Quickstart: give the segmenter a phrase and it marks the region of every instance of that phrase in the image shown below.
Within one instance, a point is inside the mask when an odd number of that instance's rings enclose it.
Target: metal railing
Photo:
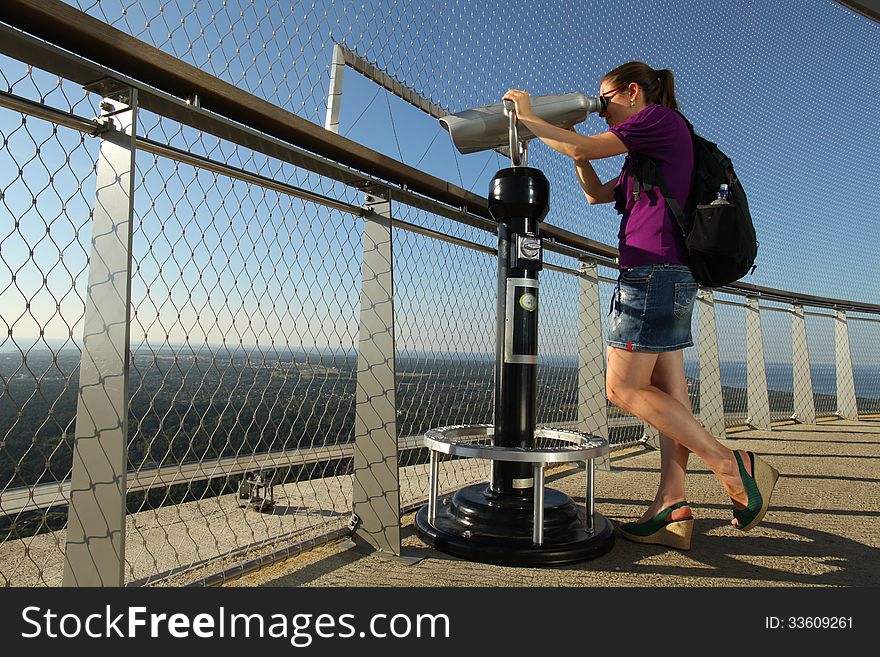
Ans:
[[[385,551],[400,553],[399,514],[427,499],[427,463],[420,433],[437,426],[491,422],[494,331],[495,230],[484,199],[303,120],[60,3],[14,2],[0,12],[0,52],[30,65],[21,79],[55,88],[60,99],[81,84],[90,93],[67,108],[52,106],[53,93],[0,92],[0,105],[21,122],[1,123],[3,148],[19,173],[3,186],[4,321],[7,328],[0,395],[0,582],[8,584],[141,584],[189,581],[247,558],[265,561],[285,541],[308,546],[350,531]],[[685,355],[692,404],[705,427],[720,438],[738,424],[772,431],[772,421],[792,418],[809,424],[822,415],[849,418],[880,411],[876,354],[880,306],[738,284],[701,294],[694,318],[696,344]],[[549,224],[543,230],[550,255],[542,281],[539,423],[594,433],[619,448],[653,441],[652,430],[608,405],[604,392],[603,321],[612,289],[615,249]],[[252,512],[238,484],[250,472],[273,474],[278,503],[271,514]],[[444,491],[486,476],[481,462],[455,461],[444,468]],[[169,143],[139,135],[138,125],[156,119]],[[32,346],[20,340],[32,327],[40,334]],[[46,341],[49,333],[67,336],[61,347]],[[55,84],[31,65],[63,79]],[[190,150],[170,142],[191,139]]]

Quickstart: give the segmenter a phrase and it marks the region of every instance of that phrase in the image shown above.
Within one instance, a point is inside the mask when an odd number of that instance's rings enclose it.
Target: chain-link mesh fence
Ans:
[[[692,315],[692,332],[693,346],[684,349],[685,374],[686,378],[688,395],[690,399],[692,411],[698,416],[700,412],[699,393],[699,381],[700,325],[700,306],[695,302]]]
[[[538,347],[540,356],[537,377],[536,411],[538,425],[553,427],[574,427],[578,420],[578,353],[577,342],[579,279],[577,271],[571,264],[563,270],[545,269],[540,276],[540,309]]]
[[[0,520],[0,551],[3,555],[0,584],[44,585],[57,583],[53,566],[63,558],[64,541],[59,532],[66,523],[67,480],[70,474],[80,357],[80,347],[95,178],[97,144],[83,133],[18,112],[0,109],[0,320]],[[4,89],[17,96],[43,102],[69,112],[90,115],[94,110],[82,89],[13,60],[0,57],[0,72]]]
[[[815,196],[791,193],[790,162],[822,155],[826,166],[800,172],[799,188],[824,188],[833,182],[837,194],[859,196],[870,187],[878,151],[876,138],[825,117],[812,103],[790,103],[806,89],[834,89],[842,79],[864,79],[866,92],[851,102],[848,125],[876,125],[878,76],[876,61],[879,25],[829,0],[813,0],[785,5],[767,0],[725,0],[718,2],[619,3],[613,0],[575,4],[546,1],[522,3],[410,0],[373,0],[357,3],[326,0],[300,4],[271,0],[243,0],[218,4],[171,0],[153,4],[128,0],[68,0],[74,7],[259,97],[319,124],[323,123],[332,46],[337,41],[442,108],[454,111],[496,102],[511,85],[540,95],[578,91],[596,94],[602,76],[617,65],[635,59],[675,71],[678,101],[697,129],[730,154],[746,187],[761,241],[757,271],[748,281],[779,288],[873,302],[866,290],[876,289],[839,262],[871,262],[879,230]],[[569,162],[546,148],[535,148],[529,157],[553,182],[559,225],[611,245],[616,242],[618,219],[610,207],[585,208]],[[385,153],[401,150],[405,162],[415,164],[430,139],[415,126],[400,125],[396,143],[388,136]],[[791,235],[800,234],[800,257],[811,264],[811,276],[791,279]],[[602,180],[617,176],[619,159],[596,163]],[[600,119],[592,118],[580,130],[591,134],[605,129]],[[765,94],[762,80],[772,78],[778,94]],[[464,175],[462,185],[474,184],[482,194],[483,181]],[[442,177],[459,183],[454,162],[446,161],[451,173]],[[707,87],[720,81],[724,94],[706,94]],[[795,66],[800,76],[778,76],[779,71]],[[835,216],[833,231],[817,217]],[[752,111],[754,98],[760,98],[761,112]],[[450,145],[439,140],[433,147],[445,151]],[[697,27],[736,25],[736,30]],[[350,134],[343,116],[341,134]],[[863,235],[855,244],[845,236]],[[790,138],[795,125],[799,139]]]
[[[139,160],[133,258],[130,384],[127,579],[140,584],[231,555],[347,523],[351,508],[350,451],[353,417],[360,227],[355,218],[258,187],[141,153]],[[17,174],[4,182],[3,294],[2,405],[2,574],[6,584],[59,584],[61,578],[79,363],[96,146],[87,136],[20,114],[10,130],[10,113],[3,111],[4,156]],[[252,513],[253,497],[241,497],[242,483],[259,476],[273,485],[273,513]]]
[[[136,584],[193,579],[198,570],[271,549],[281,539],[308,537],[347,524],[352,508],[352,468],[363,220],[270,188],[142,151],[137,156],[133,255],[125,581]],[[626,8],[599,3],[582,6],[535,3],[531,19],[566,36],[570,24],[584,26],[575,58],[567,40],[521,38],[527,29],[513,6],[454,2],[441,6],[410,2],[287,6],[272,2],[223,3],[219,8],[174,1],[160,4],[82,0],[71,4],[177,57],[316,123],[323,123],[332,42],[339,41],[440,105],[454,110],[495,101],[509,85],[544,93],[594,89],[612,54],[608,39]],[[53,586],[61,582],[86,280],[99,139],[24,114],[0,108],[0,302],[4,332],[0,342],[0,583]],[[496,236],[487,231],[395,202],[393,218],[452,237],[454,242],[399,228],[394,230],[395,357],[401,503],[410,506],[426,496],[425,454],[416,438],[426,429],[449,424],[491,422],[494,380]],[[461,157],[435,121],[356,74],[348,72],[340,133],[483,196],[490,173],[506,164],[497,153]],[[538,424],[568,426],[578,421],[578,302],[581,284],[574,259],[549,252],[542,276]],[[364,202],[361,191],[142,110],[138,133],[144,138],[355,206]],[[644,32],[647,50],[631,53],[679,72],[681,101],[709,136],[726,135],[743,179],[781,181],[771,159],[750,155],[738,137],[749,121],[699,106],[703,69],[687,66],[671,48]],[[723,412],[728,427],[749,418],[749,342],[743,296],[715,294]],[[552,180],[554,200],[551,223],[612,245],[618,221],[609,208],[586,208],[567,160],[536,146],[529,157]],[[793,413],[793,343],[789,316],[762,303],[763,357],[772,419],[788,418]],[[5,92],[87,118],[98,115],[98,97],[71,83],[3,57],[0,74]],[[829,416],[837,410],[833,315],[821,310],[805,317],[816,413]],[[870,316],[849,321],[858,411],[878,412],[880,397],[874,321]],[[778,258],[791,230],[761,218],[777,206],[760,188],[753,203],[765,257],[754,282],[783,286]],[[866,286],[835,267],[834,243],[826,241],[809,291],[832,293],[861,299]],[[851,48],[868,42],[877,30],[831,3],[815,3],[814,11],[848,33]],[[607,404],[609,439],[615,446],[639,441],[645,430],[641,421]],[[695,346],[684,352],[692,408],[700,411],[700,310],[693,315]],[[485,463],[457,461],[443,465],[446,490],[485,477]],[[710,10],[713,22],[748,5],[750,34],[764,35],[764,3],[731,2]],[[600,266],[599,313],[604,328],[617,272]],[[661,14],[663,28],[672,35],[695,8],[681,6]],[[756,89],[753,79],[735,78],[729,95]],[[596,166],[603,180],[614,176],[621,163],[617,159]],[[760,136],[775,134],[779,127],[762,122]],[[548,62],[572,61],[555,75]],[[832,78],[833,65],[814,75]]]
[[[724,414],[726,426],[735,426],[745,424],[748,418],[748,394],[746,321],[743,298],[719,293],[716,297],[716,316]]]
[[[770,415],[772,421],[791,418],[794,413],[793,382],[792,337],[790,310],[788,305],[770,302],[761,303],[761,314],[765,367]]]
[[[427,467],[409,467],[427,464],[427,450],[421,448],[421,436],[426,430],[442,426],[491,422],[493,414],[494,382],[495,309],[494,295],[497,260],[494,254],[468,248],[419,233],[394,230],[394,299],[397,382],[397,430],[401,446],[400,465],[401,504],[405,507],[427,497]],[[441,491],[458,488],[477,479],[485,479],[485,464],[468,460],[449,462],[442,470]],[[438,218],[404,205],[395,205],[391,213],[399,220],[418,225],[441,223]]]
[[[880,323],[877,318],[859,314],[850,314],[848,321],[853,367],[853,374],[858,410],[859,414],[875,414],[880,413],[880,365],[876,351],[876,346],[880,341]]]
[[[131,415],[136,427],[129,437],[130,470],[141,476],[154,470],[161,472],[195,462],[201,464],[201,476],[170,487],[147,490],[132,506],[144,518],[136,530],[145,549],[129,556],[129,577],[136,581],[251,546],[347,522],[350,509],[350,461],[320,455],[352,441],[354,424],[355,344],[360,268],[360,222],[354,217],[273,191],[157,157],[139,158],[133,257],[131,348],[132,352]],[[237,500],[241,481],[258,475],[273,482],[275,505],[271,514],[250,512],[251,499]],[[235,463],[231,472],[215,467],[231,459]]]
[[[817,416],[821,417],[834,416],[837,411],[837,383],[835,361],[835,342],[834,315],[826,311],[808,311],[804,312],[806,316],[807,338],[809,347],[811,372],[815,410]]]

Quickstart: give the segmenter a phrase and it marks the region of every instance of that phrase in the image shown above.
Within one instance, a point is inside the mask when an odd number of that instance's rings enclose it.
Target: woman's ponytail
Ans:
[[[656,102],[674,110],[678,110],[678,104],[675,97],[674,75],[671,70],[665,69],[656,71],[660,87],[658,97]]]
[[[625,85],[634,82],[640,85],[646,96],[647,103],[656,103],[678,111],[678,105],[675,97],[674,78],[672,71],[667,69],[657,70],[641,62],[634,61],[619,66],[605,75],[603,79],[610,79],[615,81],[616,85]]]

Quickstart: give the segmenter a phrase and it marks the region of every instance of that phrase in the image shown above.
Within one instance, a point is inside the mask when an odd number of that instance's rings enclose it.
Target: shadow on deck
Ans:
[[[688,479],[688,494],[696,519],[691,551],[681,552],[659,546],[632,544],[619,537],[612,552],[589,562],[558,568],[525,568],[503,567],[463,561],[429,548],[414,535],[412,512],[403,517],[403,555],[424,558],[414,566],[348,549],[344,540],[322,546],[228,582],[226,586],[281,586],[506,587],[746,586],[880,586],[880,417],[857,422],[842,420],[826,421],[813,425],[783,425],[770,432],[755,430],[731,432],[725,442],[729,447],[748,449],[767,457],[782,473],[770,509],[762,525],[745,535],[730,527],[731,505],[716,479],[700,460],[693,456]],[[597,511],[616,522],[637,518],[652,498],[658,481],[659,451],[635,449],[614,455],[612,472],[597,472]],[[582,469],[569,468],[548,472],[547,484],[572,495],[576,502],[583,502]]]

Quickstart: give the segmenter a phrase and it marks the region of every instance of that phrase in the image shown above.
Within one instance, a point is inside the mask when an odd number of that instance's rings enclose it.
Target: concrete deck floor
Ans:
[[[687,492],[696,518],[691,550],[685,553],[659,546],[634,544],[618,537],[612,552],[582,564],[553,568],[524,568],[495,566],[461,560],[427,547],[414,535],[412,512],[403,518],[403,554],[424,558],[414,565],[349,549],[343,541],[325,545],[230,581],[226,586],[325,587],[389,586],[394,587],[616,587],[639,586],[743,587],[802,586],[862,587],[880,584],[880,417],[859,421],[821,421],[815,425],[777,425],[773,431],[750,430],[730,433],[725,445],[754,451],[765,457],[782,473],[767,516],[759,527],[745,534],[730,526],[731,504],[714,476],[698,458],[692,456]],[[612,472],[596,472],[597,511],[614,522],[637,518],[652,498],[658,481],[659,452],[640,448],[614,454]],[[549,473],[546,483],[583,502],[583,470],[570,468]]]

